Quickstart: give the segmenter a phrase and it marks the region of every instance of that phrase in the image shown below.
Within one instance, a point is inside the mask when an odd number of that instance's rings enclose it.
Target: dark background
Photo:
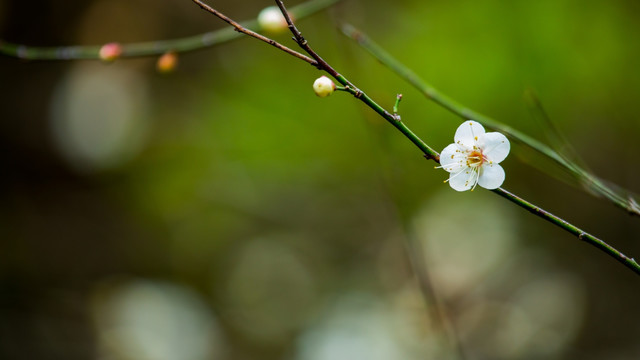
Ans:
[[[369,109],[342,92],[319,100],[310,88],[319,71],[256,40],[245,39],[181,56],[177,72],[166,76],[155,72],[155,59],[120,60],[108,65],[97,61],[29,62],[0,56],[0,359],[398,359],[457,358],[460,347],[468,359],[627,359],[640,358],[639,277],[604,254],[483,189],[458,194],[442,182],[448,175],[423,159],[416,148]],[[405,94],[399,110],[406,124],[438,151],[450,143],[461,120],[427,100],[334,29],[337,22],[353,23],[431,83],[460,102],[543,141],[549,130],[535,120],[522,98],[526,88],[536,91],[550,116],[588,166],[599,176],[632,191],[639,192],[640,123],[636,112],[640,88],[639,4],[634,1],[348,1],[298,23],[315,50],[385,107],[391,108],[397,92]],[[225,26],[188,0],[10,1],[0,2],[0,39],[37,46],[131,42],[182,37]],[[513,143],[511,156],[503,163],[507,176],[504,187],[606,240],[629,255],[640,256],[640,220],[582,190],[538,156]],[[215,1],[219,9],[238,20],[251,18],[272,1]],[[425,303],[409,260],[425,262],[434,289]],[[294,47],[286,33],[274,38]]]

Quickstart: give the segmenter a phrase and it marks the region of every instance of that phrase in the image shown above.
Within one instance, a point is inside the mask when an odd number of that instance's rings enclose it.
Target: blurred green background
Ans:
[[[318,99],[310,88],[319,71],[253,39],[245,39],[179,57],[178,71],[166,76],[155,72],[155,59],[120,60],[108,65],[96,61],[30,62],[0,57],[0,183],[0,359],[278,359],[309,360],[372,359],[640,359],[640,283],[637,276],[604,254],[483,189],[457,194],[442,182],[448,175],[423,159],[416,148],[368,108],[344,93]],[[534,88],[549,114],[595,174],[638,193],[640,124],[638,120],[640,5],[637,1],[599,1],[345,0],[331,9],[298,22],[304,35],[321,55],[382,105],[390,109],[397,93],[405,94],[399,110],[405,123],[438,151],[450,143],[461,120],[426,100],[336,30],[338,22],[351,22],[450,97],[544,141],[546,132],[523,103],[523,91]],[[39,46],[145,41],[181,37],[225,26],[187,0],[43,0],[33,1],[0,1],[0,39]],[[504,187],[586,229],[630,255],[640,256],[640,220],[560,180],[538,169],[548,164],[515,144],[504,164],[507,174]],[[218,9],[239,20],[252,18],[272,1],[214,1]],[[425,300],[410,262],[423,262],[433,285]],[[286,33],[274,38],[294,47]]]

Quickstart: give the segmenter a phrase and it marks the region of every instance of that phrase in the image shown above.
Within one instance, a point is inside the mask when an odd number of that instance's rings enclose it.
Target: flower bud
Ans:
[[[288,25],[280,9],[276,6],[270,6],[263,9],[259,14],[257,19],[258,23],[263,30],[267,32],[274,33],[279,33],[287,29]]]
[[[169,73],[175,70],[177,66],[178,62],[178,58],[177,53],[173,51],[169,51],[160,56],[157,61],[156,66],[157,71],[161,73]]]
[[[325,97],[331,95],[335,91],[336,87],[333,81],[329,78],[325,76],[322,76],[314,81],[313,87],[315,94],[320,97]]]
[[[111,42],[113,43],[108,43],[102,46],[99,51],[99,55],[100,59],[106,62],[111,62],[116,60],[122,53],[122,47],[119,43]]]

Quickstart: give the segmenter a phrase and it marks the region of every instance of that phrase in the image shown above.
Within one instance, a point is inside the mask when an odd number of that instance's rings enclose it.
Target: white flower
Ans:
[[[486,133],[482,125],[474,121],[468,120],[458,127],[454,137],[455,143],[448,145],[442,152],[440,156],[441,167],[451,174],[448,180],[451,187],[457,191],[473,190],[477,185],[489,189],[495,189],[501,186],[505,178],[505,173],[499,163],[505,159],[510,150],[510,144],[508,140],[503,134],[496,132]]]
[[[313,87],[315,94],[320,97],[324,97],[328,96],[332,94],[336,88],[335,83],[331,79],[326,76],[322,76],[314,81]]]
[[[259,14],[257,19],[258,23],[262,29],[268,32],[275,33],[279,33],[286,29],[287,29],[288,25],[280,9],[276,6],[270,6],[263,9]]]

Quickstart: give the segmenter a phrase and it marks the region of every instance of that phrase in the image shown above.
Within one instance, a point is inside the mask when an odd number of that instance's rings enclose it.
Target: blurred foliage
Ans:
[[[320,100],[310,88],[319,71],[252,39],[242,39],[213,49],[182,55],[176,73],[156,74],[155,59],[118,61],[107,65],[96,62],[27,62],[0,57],[2,188],[0,227],[0,359],[391,359],[456,358],[456,341],[469,359],[628,359],[640,357],[637,278],[633,273],[555,227],[482,190],[458,195],[442,184],[447,174],[432,167],[411,144],[364,106],[341,92]],[[429,102],[338,33],[334,25],[342,20],[353,23],[441,90],[465,104],[542,140],[546,132],[532,117],[522,99],[523,90],[533,87],[553,120],[597,175],[637,192],[640,123],[634,110],[640,92],[638,3],[633,1],[585,2],[572,0],[512,1],[378,1],[344,0],[339,6],[298,23],[305,36],[323,57],[385,107],[391,108],[397,93],[405,94],[399,110],[405,123],[437,150],[449,144],[460,120]],[[187,0],[157,1],[146,0],[38,1],[39,11],[33,11],[33,3],[13,0],[0,2],[0,39],[41,46],[139,41],[185,36],[225,26]],[[506,161],[506,188],[592,232],[630,255],[640,256],[640,223],[616,208],[535,170],[530,154],[517,147]],[[424,258],[448,324],[440,324],[432,300],[424,301],[410,266],[409,257]],[[213,2],[225,13],[239,20],[253,17],[271,1]],[[407,247],[407,238],[415,238],[424,250]],[[293,46],[287,34],[276,39]]]

